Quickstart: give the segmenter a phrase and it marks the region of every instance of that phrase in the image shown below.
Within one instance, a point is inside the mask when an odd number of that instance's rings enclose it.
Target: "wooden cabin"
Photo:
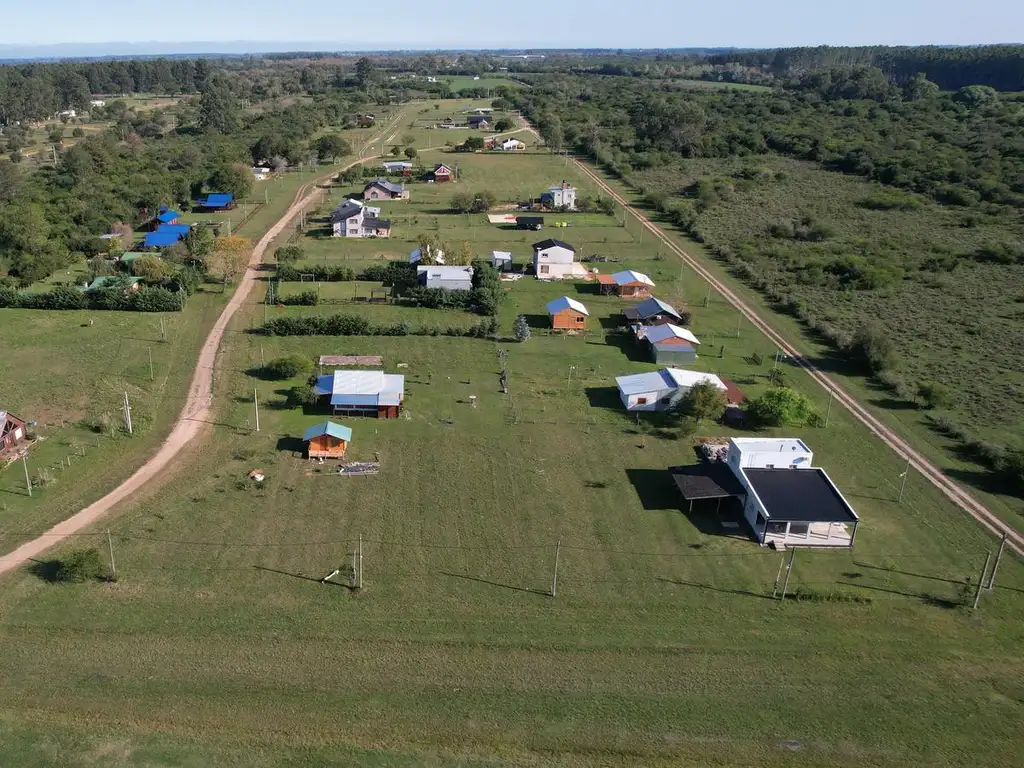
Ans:
[[[344,457],[352,437],[352,429],[329,421],[308,428],[304,434],[304,441],[307,445],[307,458],[312,459],[331,459]]]
[[[586,320],[589,314],[587,309],[582,303],[567,296],[563,296],[548,303],[547,308],[553,329],[560,330],[573,330],[585,328]]]
[[[0,410],[0,459],[15,455],[21,446],[27,445],[28,437],[25,421],[4,410]]]

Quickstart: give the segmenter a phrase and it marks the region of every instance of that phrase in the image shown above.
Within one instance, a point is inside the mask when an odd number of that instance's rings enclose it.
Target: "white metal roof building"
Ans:
[[[696,336],[689,330],[673,324],[668,324],[653,326],[645,326],[641,327],[637,334],[639,338],[645,339],[654,345],[671,339],[679,339],[694,345],[699,345],[700,343]]]
[[[710,373],[684,370],[674,368],[667,368],[654,372],[617,377],[616,382],[620,398],[628,411],[665,411],[678,403],[689,389],[696,384],[708,381],[724,392],[727,388],[718,376]]]
[[[330,395],[330,403],[335,412],[350,411],[376,411],[383,407],[400,406],[404,399],[404,376],[399,374],[388,374],[381,371],[351,370],[338,370],[330,374],[318,377],[314,391],[319,395]]]
[[[619,286],[639,283],[650,287],[654,287],[654,283],[648,275],[631,270],[626,270],[614,273],[610,276]]]

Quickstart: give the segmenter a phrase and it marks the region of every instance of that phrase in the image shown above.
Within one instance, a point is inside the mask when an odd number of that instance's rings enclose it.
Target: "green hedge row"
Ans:
[[[271,320],[252,332],[272,336],[442,336],[486,337],[495,335],[498,329],[498,322],[494,317],[485,319],[470,327],[452,327],[422,326],[414,329],[410,323],[399,323],[387,325],[375,324],[363,316],[351,314],[337,314],[326,316],[280,317]]]
[[[0,308],[12,308],[58,310],[112,310],[146,312],[173,312],[182,310],[182,295],[164,288],[142,286],[136,291],[127,290],[123,287],[111,287],[86,293],[78,288],[70,286],[59,286],[45,293],[32,293],[0,288]]]

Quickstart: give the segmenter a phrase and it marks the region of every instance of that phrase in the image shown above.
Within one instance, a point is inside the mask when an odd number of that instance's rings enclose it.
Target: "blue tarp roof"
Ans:
[[[352,437],[352,432],[351,428],[328,421],[312,426],[305,431],[303,439],[307,441],[326,434],[342,440],[346,442],[350,442]]]
[[[169,247],[174,245],[187,235],[190,228],[188,225],[171,225],[165,224],[159,226],[156,231],[147,234],[143,242],[147,247]]]
[[[182,215],[179,212],[169,209],[163,209],[156,218],[159,221],[165,223],[169,223],[177,219]]]
[[[199,201],[200,206],[208,208],[222,208],[231,204],[233,200],[233,194],[225,193],[208,194],[206,198]]]

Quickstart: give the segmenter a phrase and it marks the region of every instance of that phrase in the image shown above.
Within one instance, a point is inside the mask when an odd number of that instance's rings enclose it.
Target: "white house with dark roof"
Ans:
[[[380,209],[364,205],[357,201],[347,200],[339,206],[331,214],[332,236],[337,237],[363,238],[368,237],[390,237],[391,227],[391,221],[379,219]]]
[[[551,208],[571,210],[576,210],[577,190],[565,181],[558,186],[554,186],[542,194],[540,198],[541,203]]]
[[[577,261],[575,248],[566,242],[554,239],[547,239],[534,244],[534,274],[540,280],[561,279],[576,277],[586,277],[588,273],[587,269]]]

